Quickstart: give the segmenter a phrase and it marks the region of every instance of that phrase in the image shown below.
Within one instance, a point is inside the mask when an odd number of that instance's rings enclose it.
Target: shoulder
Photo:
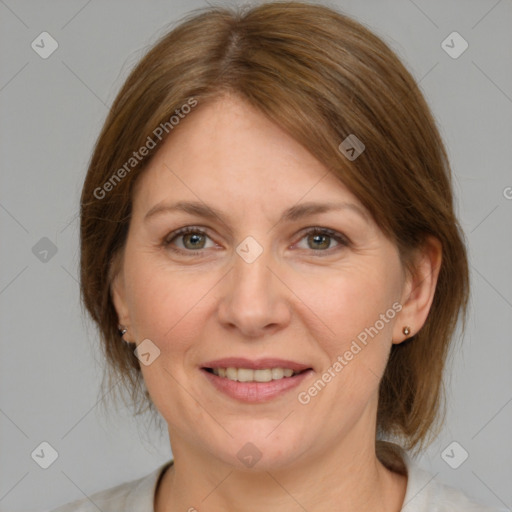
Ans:
[[[506,509],[490,507],[478,502],[460,490],[437,481],[434,475],[422,469],[408,458],[407,462],[408,480],[406,494],[401,512],[504,512]]]
[[[165,470],[173,461],[169,461],[159,467],[151,473],[141,478],[126,482],[110,488],[100,491],[78,500],[63,505],[50,512],[97,512],[100,510],[107,512],[118,510],[122,510],[126,512],[153,512],[154,508],[154,497],[156,486],[161,476]]]

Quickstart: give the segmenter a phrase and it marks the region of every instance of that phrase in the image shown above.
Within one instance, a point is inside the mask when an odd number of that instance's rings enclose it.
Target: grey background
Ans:
[[[78,280],[78,209],[80,189],[92,147],[110,105],[128,72],[148,46],[183,14],[206,4],[201,1],[28,1],[0,0],[0,149],[1,153],[0,218],[0,321],[1,343],[0,372],[0,511],[40,511],[148,473],[171,457],[167,436],[146,430],[126,413],[103,419],[98,407],[101,364],[95,332],[90,322],[80,314]],[[445,429],[419,462],[443,480],[492,505],[512,507],[512,371],[512,268],[512,198],[512,171],[512,4],[511,0],[359,1],[338,0],[330,3],[377,31],[397,52],[420,83],[438,121],[450,155],[454,173],[458,213],[468,241],[471,262],[472,300],[467,334],[447,374],[449,410]],[[58,451],[58,459],[46,470],[39,468],[30,455],[43,440],[48,442]],[[31,42],[44,30],[58,40],[59,48],[45,61],[31,47]],[[457,60],[449,57],[440,44],[453,31],[459,32],[470,46]],[[470,455],[458,469],[451,469],[440,456],[451,442],[457,441]],[[57,254],[42,263],[31,250],[45,236],[57,247]]]

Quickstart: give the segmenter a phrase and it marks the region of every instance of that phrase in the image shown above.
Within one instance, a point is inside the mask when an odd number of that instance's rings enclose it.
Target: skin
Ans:
[[[155,496],[155,512],[188,511],[332,511],[400,511],[408,480],[384,467],[375,456],[375,427],[379,384],[393,343],[400,343],[418,331],[425,322],[434,294],[442,254],[439,242],[431,238],[416,259],[416,270],[411,276],[403,270],[396,246],[367,218],[348,208],[316,214],[291,222],[278,220],[285,209],[304,202],[345,202],[364,207],[337,178],[297,142],[251,106],[235,96],[227,95],[195,109],[164,143],[138,181],[134,191],[133,212],[126,244],[111,289],[120,323],[128,329],[124,339],[138,344],[148,338],[160,349],[160,356],[141,371],[153,401],[166,421],[175,462],[163,476]],[[250,358],[275,357],[307,363],[314,371],[298,388],[262,404],[242,403],[216,391],[199,369],[205,361],[230,356]],[[297,401],[297,392],[307,390],[348,348],[359,333],[376,322],[397,300],[403,308],[306,406]],[[183,212],[165,212],[144,220],[145,214],[157,204],[185,200],[203,202],[222,211],[222,218],[209,219]],[[236,253],[237,245],[251,235],[264,250],[254,262],[248,263]],[[333,229],[351,241],[345,246],[331,237],[316,239],[303,231],[314,226]],[[261,459],[249,469],[236,456],[248,441],[261,451]],[[176,237],[172,233],[186,225],[202,229],[207,235]],[[402,333],[404,325],[412,327],[408,337]]]

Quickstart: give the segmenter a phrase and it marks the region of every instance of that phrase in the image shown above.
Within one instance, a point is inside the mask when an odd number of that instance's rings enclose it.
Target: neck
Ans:
[[[375,512],[396,512],[401,509],[406,491],[407,477],[395,473],[383,466],[376,457],[374,437],[363,446],[359,432],[353,432],[333,449],[303,455],[298,462],[274,471],[241,471],[187,445],[181,439],[175,445],[185,449],[173,449],[174,463],[165,473],[157,490],[155,501],[155,512],[194,511],[205,510],[229,512],[262,512],[272,510],[283,512],[305,510],[317,512],[335,509],[341,512],[358,512],[363,509]]]

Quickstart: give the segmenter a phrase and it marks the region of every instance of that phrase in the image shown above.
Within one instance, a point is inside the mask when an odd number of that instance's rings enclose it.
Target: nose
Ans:
[[[254,339],[275,333],[289,325],[291,313],[289,300],[292,293],[283,282],[282,278],[279,274],[278,267],[272,259],[270,251],[265,251],[254,261],[249,263],[235,253],[234,258],[234,266],[223,281],[222,295],[218,308],[218,318],[221,324],[228,330],[235,331],[242,337]]]

